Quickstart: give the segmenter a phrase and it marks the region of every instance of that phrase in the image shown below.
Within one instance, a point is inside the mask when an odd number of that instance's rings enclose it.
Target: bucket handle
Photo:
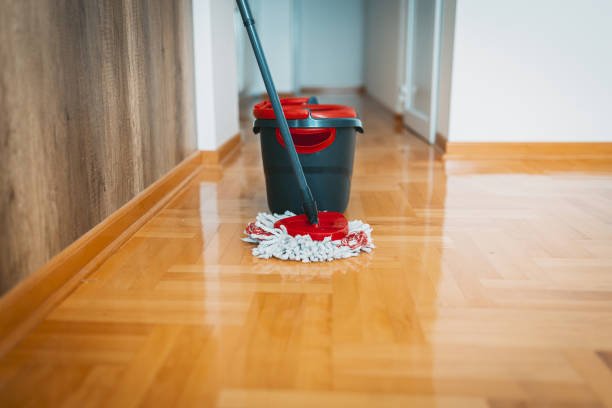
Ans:
[[[334,142],[336,135],[336,128],[290,128],[290,132],[293,140],[296,151],[300,154],[312,154],[323,150],[328,147]],[[279,128],[276,128],[276,141],[284,148],[286,148],[282,135]]]

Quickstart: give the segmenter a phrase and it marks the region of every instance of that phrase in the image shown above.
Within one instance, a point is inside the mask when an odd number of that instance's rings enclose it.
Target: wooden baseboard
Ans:
[[[404,123],[403,114],[399,113],[393,113],[394,117],[394,129],[396,133],[398,133],[404,130]]]
[[[292,97],[298,96],[293,92],[278,92],[278,93],[279,98],[283,98]],[[268,95],[265,91],[264,93],[261,93],[258,97],[254,98],[257,99],[259,101],[268,99]]]
[[[165,175],[97,225],[4,295],[0,300],[0,357],[9,350],[59,303],[77,287],[81,280],[98,267],[150,218],[161,209],[193,179],[202,167],[200,152],[195,152]]]
[[[446,145],[446,151],[444,158],[448,160],[452,159],[487,160],[528,159],[607,159],[612,158],[612,143],[504,143],[470,143],[448,142]]]
[[[299,90],[301,94],[307,96],[315,96],[323,94],[334,94],[338,95],[351,94],[358,94],[360,95],[365,94],[365,86],[357,86],[355,87],[303,87]]]
[[[241,143],[241,137],[240,133],[237,133],[220,146],[217,150],[204,150],[200,151],[201,159],[201,163],[206,166],[219,166],[228,156],[234,152]]]
[[[444,136],[440,133],[436,133],[436,137],[435,144],[442,153],[446,153],[447,149],[447,145],[448,143],[446,137]]]

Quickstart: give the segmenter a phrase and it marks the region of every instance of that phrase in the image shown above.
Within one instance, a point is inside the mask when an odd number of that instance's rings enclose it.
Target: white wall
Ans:
[[[399,89],[402,83],[403,57],[399,46],[403,43],[401,26],[402,18],[402,0],[366,0],[365,4],[364,75],[365,86],[369,95],[376,99],[389,109],[400,114],[401,108],[399,101]]]
[[[194,0],[192,4],[193,10],[194,60],[196,116],[196,123],[198,143],[199,150],[214,150],[216,147],[216,139],[205,132],[206,128],[215,129],[214,98],[213,93],[209,91],[213,88],[212,49],[212,36],[210,30],[211,13],[210,12],[210,0]]]
[[[196,115],[198,139],[198,149],[203,150],[215,150],[239,131],[238,118],[238,84],[236,54],[233,19],[233,11],[234,3],[226,0],[193,0],[195,82],[196,92]]]
[[[294,83],[294,71],[292,54],[293,42],[292,34],[293,16],[293,0],[265,0],[261,2],[260,12],[257,17],[257,27],[267,60],[278,92],[292,92]],[[265,88],[260,78],[261,92],[265,92]],[[257,66],[253,56],[253,62],[252,66]],[[261,74],[257,71],[258,79]]]
[[[554,141],[612,141],[612,127],[609,122],[612,115],[612,1],[598,0],[515,0],[501,1],[479,0],[458,0],[456,13],[449,138],[451,142]]]
[[[363,0],[298,0],[301,18],[300,25],[299,64],[299,76],[298,81],[301,87],[357,87],[363,85],[363,40],[364,4]]]
[[[256,26],[277,90],[282,93],[297,92],[300,87],[357,87],[363,85],[363,34],[364,0],[252,0],[250,4],[256,22]],[[242,80],[244,94],[257,95],[266,92],[247,37],[245,36],[239,39],[245,42],[244,71]]]
[[[273,79],[278,92],[286,93],[294,91],[294,75],[293,38],[294,0],[256,0],[249,2],[256,26]],[[240,21],[241,34],[244,47],[244,92],[249,95],[259,95],[266,92],[247,34],[244,27]]]
[[[245,92],[246,88],[246,78],[245,68],[246,48],[248,45],[248,38],[239,12],[237,8],[234,8],[234,35],[236,46],[237,65],[238,87],[239,93]]]

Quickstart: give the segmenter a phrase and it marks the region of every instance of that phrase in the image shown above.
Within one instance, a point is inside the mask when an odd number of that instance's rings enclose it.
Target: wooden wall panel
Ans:
[[[0,13],[0,292],[5,292],[177,164],[196,148],[194,116],[191,0],[9,0],[2,2]]]

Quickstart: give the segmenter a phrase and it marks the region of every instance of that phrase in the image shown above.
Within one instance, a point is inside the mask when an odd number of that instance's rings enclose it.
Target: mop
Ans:
[[[329,211],[318,211],[316,202],[306,180],[289,128],[286,118],[268,67],[247,0],[236,0],[241,16],[249,38],[284,142],[289,156],[292,169],[302,197],[304,213],[297,215],[288,211],[283,214],[272,214],[260,213],[254,222],[249,223],[244,232],[246,236],[243,240],[257,245],[252,252],[254,256],[266,259],[272,258],[308,262],[332,261],[356,256],[363,252],[369,253],[374,247],[371,235],[372,229],[369,225],[359,220],[349,222],[342,213]]]

